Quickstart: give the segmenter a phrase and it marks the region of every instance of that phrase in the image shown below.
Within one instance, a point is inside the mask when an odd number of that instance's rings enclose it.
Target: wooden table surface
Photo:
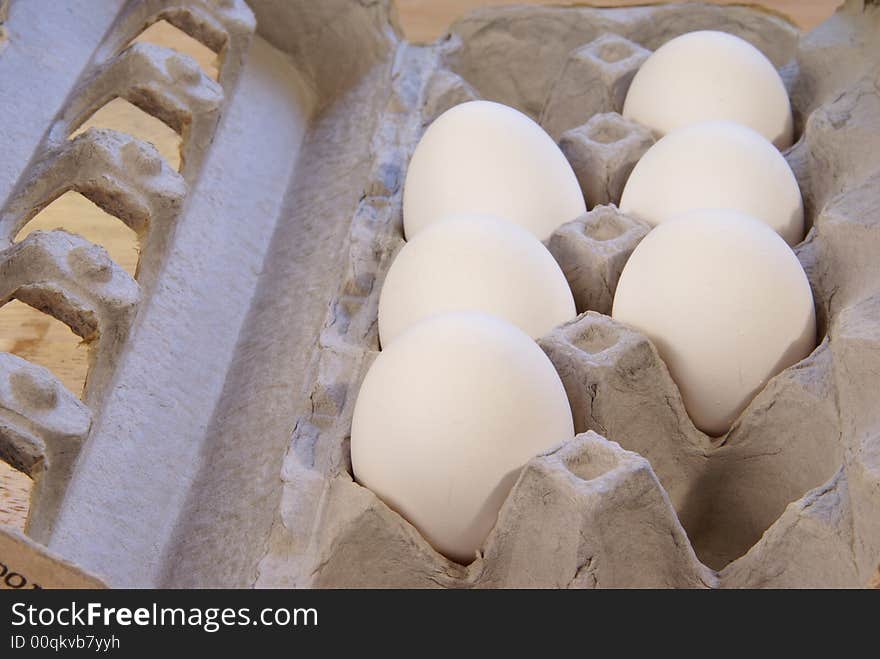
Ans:
[[[650,0],[528,0],[524,1],[508,0],[396,0],[402,26],[408,38],[412,41],[430,41],[442,35],[448,25],[455,19],[475,7],[517,4],[555,5],[587,5],[607,7],[632,6],[650,4],[656,4]],[[706,0],[710,3],[724,5],[759,5],[781,13],[788,17],[802,29],[808,30],[816,26],[830,16],[844,0]]]
[[[86,371],[87,350],[65,325],[15,300],[0,309],[0,351],[10,352],[48,368],[72,391],[81,393]],[[127,227],[75,193],[68,193],[49,206],[22,231],[20,238],[36,229],[66,228],[104,246],[113,259],[133,275],[138,257],[136,237]],[[400,21],[409,40],[428,42],[441,35],[452,20],[477,6],[512,4],[510,0],[397,0]],[[173,166],[179,166],[180,137],[161,122],[118,99],[104,107],[83,127],[94,126],[116,129],[136,135],[153,143]],[[23,528],[28,506],[31,480],[0,461],[0,524]],[[785,14],[803,29],[810,29],[832,14],[841,0],[767,0],[757,3]],[[164,24],[157,24],[141,35],[137,41],[149,41],[178,49],[196,58],[209,74],[216,78],[216,59],[211,51]],[[586,3],[569,0],[537,0],[531,4],[594,4],[604,6],[619,6],[645,4],[644,0],[624,0]],[[716,0],[716,4],[744,4],[725,0]]]

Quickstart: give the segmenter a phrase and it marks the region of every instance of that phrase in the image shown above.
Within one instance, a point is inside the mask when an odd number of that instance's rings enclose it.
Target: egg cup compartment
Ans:
[[[5,272],[20,271],[27,285],[70,267],[69,298],[99,304],[107,287],[122,286],[100,332],[86,398],[79,405],[49,374],[7,357],[2,358],[0,453],[20,466],[45,470],[32,503],[29,533],[49,550],[118,586],[338,587],[613,587],[864,586],[880,561],[880,220],[877,191],[880,187],[880,7],[852,0],[830,21],[805,37],[783,19],[752,9],[689,4],[617,9],[526,7],[484,9],[462,19],[436,45],[413,46],[400,39],[388,2],[255,0],[147,2],[72,0],[81,12],[13,4],[13,37],[35,39],[26,53],[8,42],[0,53],[0,79],[12,70],[39,83],[19,104],[17,130],[0,161]],[[463,567],[438,554],[411,525],[351,477],[349,442],[352,412],[361,380],[378,349],[377,307],[384,276],[403,242],[401,200],[407,163],[426,125],[456,103],[479,98],[503,102],[553,126],[594,209],[557,230],[547,242],[572,287],[580,317],[539,341],[564,380],[579,435],[525,465],[477,559]],[[720,29],[746,38],[783,70],[802,135],[787,153],[804,195],[811,232],[796,250],[814,289],[823,341],[810,356],[772,379],[723,438],[708,438],[691,424],[673,380],[648,339],[608,318],[619,273],[648,228],[614,208],[629,170],[654,137],[619,114],[627,82],[646,54],[675,36],[698,29]],[[143,256],[136,283],[64,232],[11,244],[19,227],[65,189],[81,189],[143,233]],[[124,96],[187,132],[180,176],[146,146],[109,131],[89,131],[69,142],[66,135],[111,95]],[[219,86],[162,48],[124,46],[143,26],[163,17],[222,53]],[[66,51],[57,70],[39,61],[40,43],[64,28]],[[45,308],[59,316],[79,307],[46,297]],[[0,97],[0,133],[15,115]],[[59,460],[63,434],[76,460]]]
[[[316,587],[538,588],[649,587],[716,587],[717,575],[698,561],[667,497],[647,460],[589,431],[528,462],[499,512],[498,522],[484,544],[481,554],[466,567],[452,562],[435,552],[414,528],[371,493],[344,476],[332,479],[325,492],[313,550],[318,564],[309,584]]]
[[[573,408],[576,431],[594,430],[647,458],[665,488],[698,556],[706,565],[719,570],[748,550],[791,502],[831,479],[840,468],[843,451],[830,376],[831,352],[827,341],[810,357],[772,379],[725,436],[713,439],[694,428],[685,410],[677,388],[652,344],[642,335],[602,315],[591,312],[540,341],[562,377]]]

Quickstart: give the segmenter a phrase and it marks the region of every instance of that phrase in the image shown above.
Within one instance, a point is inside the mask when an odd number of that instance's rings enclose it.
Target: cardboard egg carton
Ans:
[[[0,534],[1,560],[40,584],[77,583],[145,587],[615,587],[866,586],[880,563],[880,99],[880,6],[854,0],[811,34],[802,36],[783,19],[754,9],[687,4],[621,9],[518,7],[481,10],[455,23],[447,37],[428,47],[404,42],[387,2],[279,0],[69,1],[30,0],[10,7],[0,42],[0,81],[21,81],[16,94],[0,93],[0,187],[4,300],[17,297],[64,321],[91,343],[92,363],[82,403],[49,373],[10,356],[0,359],[0,455],[37,479],[26,538]],[[539,341],[566,385],[578,437],[526,464],[481,552],[468,567],[452,563],[432,549],[417,530],[351,477],[349,450],[351,415],[361,379],[378,349],[376,316],[383,278],[402,242],[401,198],[408,160],[426,125],[448,107],[475,97],[507,103],[537,119],[562,145],[593,211],[559,228],[547,242],[573,289],[580,317]],[[650,52],[679,34],[699,29],[727,30],[755,44],[779,67],[790,91],[800,140],[786,153],[803,191],[810,232],[796,250],[812,284],[824,339],[809,357],[772,379],[723,438],[708,438],[691,424],[676,387],[650,340],[607,317],[621,268],[648,228],[614,208],[630,169],[654,140],[647,130],[618,116],[630,79]],[[13,242],[14,235],[39,210],[68,188],[77,190],[138,231],[143,252],[135,282],[95,246],[62,231]],[[183,169],[174,173],[150,146],[112,131],[90,130],[69,142],[68,135],[104,102],[121,95],[183,133]],[[187,59],[157,46],[124,47],[146,25],[162,17],[223,54],[219,85],[206,78]],[[45,53],[51,44],[63,51],[49,61]]]

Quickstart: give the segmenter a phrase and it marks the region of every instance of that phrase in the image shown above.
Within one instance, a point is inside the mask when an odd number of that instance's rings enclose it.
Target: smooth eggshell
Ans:
[[[658,135],[664,135],[677,128],[707,120],[731,120],[751,127],[781,149],[792,145],[793,123],[789,99],[781,77],[766,56],[748,42],[731,34],[715,31],[698,31],[685,34],[667,42],[648,58],[634,77],[624,104],[623,115],[650,128]]]
[[[808,355],[815,346],[816,328],[814,305],[808,280],[795,254],[782,239],[765,224],[735,211],[696,211],[658,226],[640,243],[625,266],[616,289],[612,317],[643,332],[652,340],[680,389],[686,407],[696,427],[713,436],[724,434],[758,391],[776,374]]]
[[[572,416],[564,388],[551,362],[535,342],[515,326],[487,314],[464,312],[439,315],[413,325],[375,358],[362,384],[354,410],[351,440],[352,465],[355,478],[412,523],[437,550],[459,563],[470,563],[495,522],[499,510],[523,465],[531,458],[574,436]]]
[[[456,106],[442,114],[428,128],[416,148],[411,160],[405,182],[403,208],[405,234],[409,240],[431,224],[458,214],[471,213],[494,215],[513,222],[532,232],[539,240],[545,240],[560,225],[576,218],[586,211],[583,195],[573,170],[557,145],[537,123],[513,108],[487,101],[473,101]]]
[[[575,303],[564,275],[549,250],[529,232],[509,222],[488,216],[464,215],[429,226],[401,249],[388,272],[381,293],[378,312],[379,332],[382,345],[386,347],[403,331],[418,321],[435,314],[452,311],[481,311],[495,315],[516,325],[532,337],[537,338],[576,316]]]
[[[636,165],[625,186],[620,203],[620,211],[655,225],[691,210],[716,208],[742,211],[769,225],[791,245],[797,244],[803,237],[804,232],[802,199],[796,179],[785,159],[775,147],[762,136],[749,128],[729,121],[710,121],[676,129],[661,139],[649,149]]]

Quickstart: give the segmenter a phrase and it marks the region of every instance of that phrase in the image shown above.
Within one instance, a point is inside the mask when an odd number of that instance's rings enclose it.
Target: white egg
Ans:
[[[703,121],[725,119],[747,125],[763,135],[781,149],[792,144],[793,124],[790,104],[784,84],[774,66],[758,49],[739,37],[718,31],[699,31],[682,35],[664,44],[647,59],[634,78],[625,100],[623,115],[651,128],[657,135],[664,135],[679,127]]]
[[[408,240],[431,224],[461,213],[489,214],[509,220],[532,232],[540,240],[545,240],[560,225],[576,218],[586,211],[584,199],[574,172],[558,146],[537,123],[515,109],[494,102],[474,101],[456,106],[441,115],[428,128],[414,152],[405,181],[403,208],[405,234]]]
[[[428,227],[403,247],[388,272],[380,297],[378,314],[379,332],[382,345],[387,346],[402,332],[418,321],[435,314],[452,311],[483,311],[513,323],[535,339],[576,316],[575,303],[564,275],[550,252],[529,232],[509,222],[489,216],[460,215]]]
[[[797,244],[804,235],[802,198],[797,182],[786,160],[775,147],[762,136],[748,127],[728,121],[710,121],[679,128],[666,135],[650,148],[633,169],[622,194],[620,209],[625,213],[656,225],[690,210],[716,208],[736,210],[751,215],[769,225],[791,245]]]
[[[679,387],[685,405],[696,427],[714,436],[723,434],[770,378],[808,355],[815,346],[816,328],[814,305],[808,280],[796,256],[785,242],[765,224],[733,210],[695,211],[658,226],[639,244],[624,268],[615,294],[612,317],[639,330],[651,339]]]
[[[489,315],[475,312],[442,314],[413,325],[375,358],[362,384],[354,410],[351,439],[352,466],[356,479],[412,523],[439,552],[460,563],[470,563],[495,523],[498,512],[524,464],[533,457],[574,436],[573,423],[569,404],[560,378],[548,358],[533,340],[513,325]]]

